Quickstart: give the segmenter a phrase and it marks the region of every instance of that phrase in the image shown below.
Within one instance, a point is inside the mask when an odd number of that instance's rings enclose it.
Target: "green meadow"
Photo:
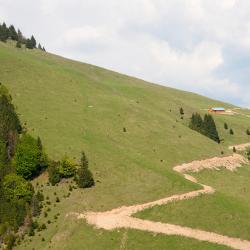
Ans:
[[[8,87],[22,122],[33,136],[40,136],[49,156],[54,159],[59,159],[66,155],[79,161],[81,151],[84,150],[89,160],[89,165],[96,182],[95,188],[69,191],[70,180],[65,181],[54,187],[47,185],[48,179],[46,173],[33,181],[36,190],[42,190],[49,202],[38,219],[40,223],[46,223],[47,229],[37,233],[32,237],[27,237],[15,249],[223,249],[228,249],[224,247],[175,236],[154,235],[150,233],[131,230],[104,231],[95,229],[82,220],[67,215],[72,212],[103,211],[125,205],[137,204],[162,198],[170,195],[200,189],[199,185],[191,183],[172,170],[174,165],[198,159],[230,154],[229,145],[248,142],[250,138],[246,134],[246,129],[250,127],[250,118],[238,114],[234,116],[214,115],[220,137],[225,140],[219,144],[188,128],[189,120],[193,112],[206,113],[205,109],[215,106],[223,106],[228,109],[235,106],[192,93],[157,85],[95,66],[74,61],[37,50],[17,49],[10,43],[0,43],[0,81]],[[249,204],[247,193],[240,193],[244,188],[248,189],[250,171],[245,167],[234,173],[205,171],[199,174],[198,179],[202,182],[215,187],[219,191],[213,196],[207,196],[144,211],[138,216],[149,219],[158,220],[216,231],[230,235],[249,239]],[[210,219],[217,221],[219,225],[212,227],[208,222],[196,217],[197,210],[205,214],[207,210]],[[223,216],[230,216],[223,229],[218,220],[219,216],[213,210],[217,204]],[[234,135],[230,135],[228,130],[223,129],[225,121],[234,131]],[[179,112],[181,106],[184,110],[183,120]],[[240,110],[241,113],[250,114],[249,110]],[[237,209],[239,216],[231,219]],[[57,195],[60,199],[59,203],[55,202]],[[49,209],[47,217],[43,213]],[[59,212],[58,219],[54,218]]]

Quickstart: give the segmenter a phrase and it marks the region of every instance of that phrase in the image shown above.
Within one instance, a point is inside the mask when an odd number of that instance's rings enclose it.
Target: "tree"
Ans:
[[[59,172],[62,177],[67,178],[74,176],[76,169],[76,163],[68,158],[66,155],[61,161],[60,163]]]
[[[43,161],[44,156],[42,155],[44,154],[39,148],[37,142],[37,140],[32,137],[32,136],[28,134],[24,134],[18,144],[16,149],[16,153],[14,159],[14,163],[16,170],[17,174],[21,176],[26,179],[30,179],[34,176],[38,174],[46,164],[47,163]]]
[[[26,48],[31,49],[33,49],[33,44],[31,40],[32,39],[27,39],[26,42],[25,46],[26,44]]]
[[[42,50],[42,47],[40,43],[38,45],[38,49]]]
[[[228,127],[227,123],[224,123],[224,129],[227,130],[228,128]]]
[[[27,43],[26,42],[26,40],[21,31],[18,29],[17,36],[18,34],[18,41],[23,44]]]
[[[184,111],[182,107],[181,107],[179,111],[180,111],[180,115],[184,115]]]
[[[5,142],[7,146],[7,152],[9,161],[10,159],[14,153],[18,137],[18,134],[21,133],[22,129],[19,118],[18,117],[15,111],[15,109],[12,103],[11,102],[11,97],[7,94],[5,89],[0,85],[0,122],[0,138]],[[1,92],[5,92],[6,93],[1,95]]]
[[[27,202],[30,202],[32,198],[34,191],[34,190],[31,184],[20,176],[17,176],[17,175],[13,173],[13,174],[6,175],[3,180],[2,186],[3,190],[3,193],[7,200],[11,201],[16,200],[23,199]]]
[[[12,40],[17,41],[18,41],[18,35],[16,31],[14,26],[12,25],[10,25],[9,30],[9,36]]]
[[[205,114],[204,118],[203,127],[203,131],[204,135],[205,135],[218,143],[220,143],[220,139],[218,133],[213,117],[209,114]]]
[[[0,24],[0,40],[4,42],[6,42],[9,37],[9,30],[4,22],[1,26]]]
[[[233,129],[230,129],[229,133],[232,135],[234,135],[234,133]]]
[[[57,162],[54,161],[50,162],[48,167],[49,181],[53,186],[58,183],[60,182],[61,178],[59,171],[59,169],[60,163],[58,162]]]
[[[30,40],[31,42],[32,48],[36,48],[36,41],[33,35],[32,35]]]
[[[84,152],[82,152],[81,163],[80,162],[80,167],[77,171],[76,177],[76,181],[79,187],[82,188],[88,188],[94,185],[95,184],[94,181],[93,176],[91,172],[88,168],[88,161]]]
[[[247,129],[246,132],[247,135],[250,135],[250,129]]]

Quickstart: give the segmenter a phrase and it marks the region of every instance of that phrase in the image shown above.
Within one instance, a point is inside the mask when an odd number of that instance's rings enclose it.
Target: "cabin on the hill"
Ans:
[[[210,108],[208,111],[212,113],[221,113],[225,112],[225,108],[223,107],[213,107],[215,108]]]

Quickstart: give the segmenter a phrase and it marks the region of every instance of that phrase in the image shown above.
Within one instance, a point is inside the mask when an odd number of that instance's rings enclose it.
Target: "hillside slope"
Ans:
[[[244,143],[247,139],[245,131],[249,123],[249,118],[240,115],[232,116],[215,116],[221,137],[226,141],[220,145],[205,137],[189,129],[187,125],[192,112],[198,112],[205,113],[204,109],[214,106],[223,106],[234,109],[233,105],[226,104],[195,94],[148,83],[141,80],[90,65],[77,62],[36,50],[17,49],[11,44],[0,43],[0,81],[8,87],[12,96],[22,121],[33,135],[41,137],[49,155],[56,158],[60,158],[65,154],[79,159],[81,149],[87,153],[96,181],[96,185],[93,189],[81,191],[76,190],[70,198],[63,200],[57,208],[63,216],[71,211],[79,211],[91,209],[96,211],[109,209],[122,205],[126,205],[149,201],[168,195],[199,188],[194,184],[187,181],[171,170],[174,165],[196,159],[200,159],[221,154],[221,150],[228,153],[227,146],[232,143]],[[58,230],[52,224],[46,233],[51,239],[64,230],[63,217],[57,224]],[[222,128],[225,121],[234,129],[236,135],[232,136]],[[179,110],[182,106],[185,112],[184,119],[180,119]],[[72,233],[79,225],[72,224],[68,229]],[[57,192],[66,192],[68,186],[58,188]],[[49,195],[55,190],[50,187],[46,187]],[[46,177],[42,176],[37,182],[46,182]],[[91,236],[89,227],[85,227],[87,231]]]

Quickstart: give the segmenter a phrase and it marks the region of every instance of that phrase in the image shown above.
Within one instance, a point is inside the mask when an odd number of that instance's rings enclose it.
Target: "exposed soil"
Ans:
[[[201,184],[192,176],[187,174],[183,174],[186,179],[190,181],[201,185],[202,189],[182,194],[175,195],[151,202],[130,206],[125,206],[104,212],[88,212],[80,214],[76,213],[71,213],[71,215],[75,215],[79,219],[85,219],[88,223],[93,225],[98,228],[109,230],[113,230],[117,228],[129,228],[169,235],[178,235],[195,239],[223,245],[236,249],[246,250],[250,250],[250,241],[239,239],[217,234],[216,233],[170,224],[145,220],[133,217],[131,216],[134,214],[145,209],[158,205],[163,205],[179,200],[191,199],[198,196],[206,194],[212,194],[216,191],[212,187]],[[249,161],[241,155],[237,154],[233,154],[232,156],[222,157],[216,157],[209,159],[187,163],[174,167],[174,170],[180,173],[183,173],[188,171],[195,172],[205,169],[218,169],[222,167],[232,171]],[[246,144],[238,145],[234,147],[240,149],[248,147],[250,143]]]

